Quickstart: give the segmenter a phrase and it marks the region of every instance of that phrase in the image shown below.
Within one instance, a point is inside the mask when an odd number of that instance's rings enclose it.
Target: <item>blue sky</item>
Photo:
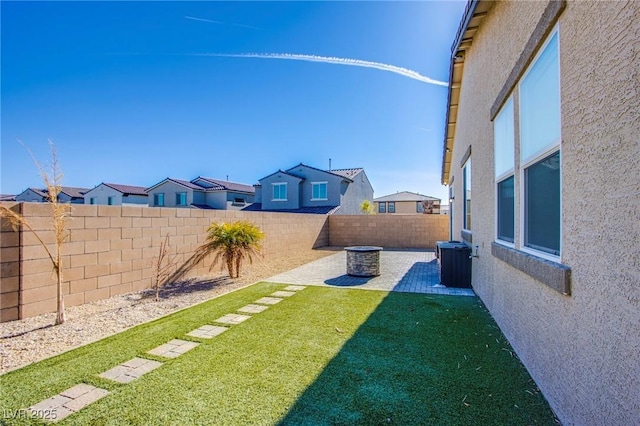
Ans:
[[[450,50],[466,1],[396,2],[1,2],[1,193],[18,193],[27,187],[42,187],[39,173],[19,139],[45,164],[49,158],[49,138],[55,142],[67,186],[93,187],[102,182],[150,186],[169,176],[189,180],[200,175],[251,184],[276,170],[290,168],[301,162],[318,168],[337,168],[364,167],[378,197],[407,190],[447,199],[446,189],[439,184],[447,89],[440,83],[448,80]]]

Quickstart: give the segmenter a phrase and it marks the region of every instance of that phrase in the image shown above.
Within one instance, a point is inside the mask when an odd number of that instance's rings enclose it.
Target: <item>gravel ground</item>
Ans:
[[[0,324],[1,335],[0,340],[0,374],[17,369],[29,364],[64,352],[122,331],[133,326],[153,320],[179,310],[268,278],[301,265],[334,253],[331,249],[301,251],[286,258],[258,261],[251,265],[244,265],[243,275],[237,279],[231,280],[227,274],[190,279],[182,282],[169,284],[163,288],[160,300],[156,302],[152,291],[131,293],[72,307],[66,308],[66,323],[54,327],[55,313],[45,314],[30,318]]]

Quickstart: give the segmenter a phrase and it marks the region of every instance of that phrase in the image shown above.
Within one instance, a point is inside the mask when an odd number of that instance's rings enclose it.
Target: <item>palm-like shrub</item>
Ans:
[[[252,263],[254,256],[260,255],[261,246],[260,242],[264,237],[264,233],[255,225],[245,220],[241,220],[233,223],[212,223],[207,230],[207,237],[205,243],[197,249],[199,259],[207,255],[211,254],[215,255],[210,268],[211,270],[218,262],[223,261],[226,265],[230,277],[235,278],[239,277],[242,264],[246,258]]]

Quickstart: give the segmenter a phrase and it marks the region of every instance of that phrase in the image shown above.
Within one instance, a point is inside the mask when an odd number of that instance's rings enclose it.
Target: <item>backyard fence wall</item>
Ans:
[[[153,208],[130,206],[73,205],[72,218],[68,223],[69,239],[63,246],[63,271],[65,306],[71,306],[151,287],[154,272],[153,261],[157,258],[161,242],[169,235],[169,256],[175,265],[182,265],[205,239],[207,227],[213,222],[246,219],[260,227],[266,233],[262,251],[266,259],[284,257],[289,253],[329,245],[327,216],[292,214],[168,208]],[[14,232],[3,218],[1,240],[1,321],[10,321],[56,311],[56,283],[51,263],[44,249],[32,233],[25,230]],[[49,204],[43,203],[21,203],[13,205],[13,209],[19,209],[32,227],[53,250],[54,235],[52,229]],[[201,276],[209,274],[209,263],[205,261],[190,269],[185,277]]]
[[[358,215],[350,216],[336,215],[329,216],[329,244],[333,246],[345,246],[366,245],[381,246],[387,248],[435,248],[436,241],[449,239],[448,235],[449,229],[448,215],[402,215],[389,214],[385,215]]]
[[[436,240],[447,240],[448,217],[441,215],[331,216],[319,215],[208,210],[181,208],[153,208],[133,206],[74,205],[68,226],[69,238],[63,248],[63,289],[66,307],[77,305],[151,287],[154,274],[153,261],[157,258],[160,245],[168,234],[169,257],[176,266],[183,265],[199,245],[203,243],[207,227],[213,222],[246,219],[260,227],[266,234],[262,249],[265,259],[283,258],[294,252],[326,246],[377,245],[387,248],[433,248]],[[46,252],[33,234],[25,229],[13,230],[6,220],[2,219],[0,250],[0,301],[1,305],[0,318],[1,322],[19,319],[56,311],[56,282],[51,263]],[[3,203],[23,215],[53,252],[54,240],[49,205],[45,203]],[[208,258],[187,271],[183,278],[208,275],[210,262]]]

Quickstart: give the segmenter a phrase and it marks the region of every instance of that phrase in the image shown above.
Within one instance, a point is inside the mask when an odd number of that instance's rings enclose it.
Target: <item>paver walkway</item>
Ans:
[[[272,305],[276,304],[283,300],[282,298],[272,297],[263,297],[253,302],[256,303],[261,304]]]
[[[239,324],[251,318],[251,316],[238,314],[227,314],[215,320],[215,322],[220,323],[234,325]]]
[[[147,352],[149,354],[155,355],[167,358],[175,358],[185,353],[198,346],[200,344],[193,342],[177,339],[173,339],[167,343],[159,346]]]
[[[198,328],[186,334],[189,336],[201,338],[206,339],[210,339],[221,334],[229,329],[228,327],[208,325],[203,326]]]
[[[109,394],[110,391],[85,384],[79,384],[56,395],[40,402],[27,409],[36,416],[47,420],[56,421],[62,420],[77,411]]]
[[[438,267],[434,252],[425,250],[383,250],[380,254],[380,276],[368,278],[350,276],[346,274],[346,252],[342,251],[264,280],[270,282],[297,285],[306,285],[340,287],[346,287],[362,289],[436,294],[476,296],[472,289],[452,288],[445,287],[440,285]]]
[[[98,376],[100,377],[121,383],[128,383],[161,366],[161,362],[144,359],[136,357],[101,374]]]

